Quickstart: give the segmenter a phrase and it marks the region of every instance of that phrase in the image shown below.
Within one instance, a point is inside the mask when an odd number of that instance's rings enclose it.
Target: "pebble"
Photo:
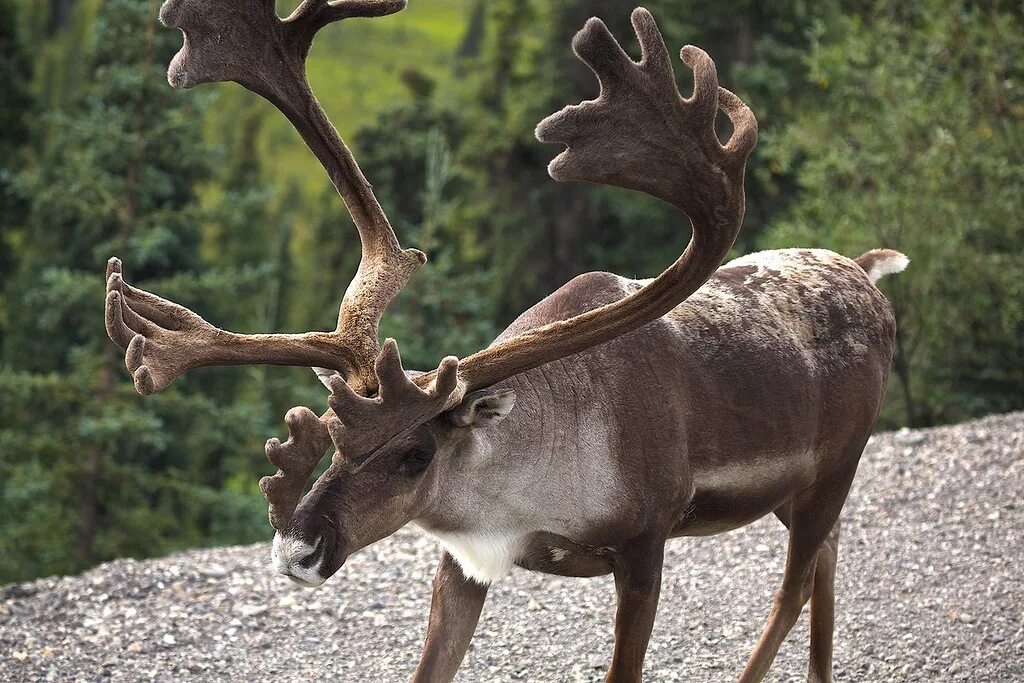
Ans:
[[[926,434],[921,431],[915,431],[905,427],[895,433],[893,437],[896,442],[902,445],[916,445],[925,441],[927,437]]]

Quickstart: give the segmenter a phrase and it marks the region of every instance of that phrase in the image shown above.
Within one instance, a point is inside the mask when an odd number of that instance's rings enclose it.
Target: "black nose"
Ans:
[[[297,562],[298,566],[308,569],[319,563],[323,557],[325,546],[325,539],[322,534],[312,552]]]

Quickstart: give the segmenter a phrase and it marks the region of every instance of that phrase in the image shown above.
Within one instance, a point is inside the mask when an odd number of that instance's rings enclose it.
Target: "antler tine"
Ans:
[[[589,18],[584,26],[573,38],[572,45],[577,56],[588,65],[598,78],[602,93],[613,91],[615,87],[628,77],[628,70],[634,63],[617,42],[603,21],[596,17]]]
[[[430,382],[421,382],[418,377],[414,379],[403,369],[397,344],[394,339],[387,339],[380,352],[374,367],[380,389],[378,395],[372,398],[362,397],[337,375],[329,380],[331,391],[329,404],[336,417],[327,421],[330,436],[344,461],[352,471],[357,471],[372,461],[381,445],[412,427],[458,404],[465,395],[465,385],[459,379],[459,360],[451,356],[444,358],[436,370],[430,373]]]
[[[407,402],[426,399],[449,399],[457,386],[459,360],[453,356],[445,357],[441,362],[437,371],[437,381],[426,389],[422,389],[410,379],[402,364],[397,342],[389,337],[382,348],[375,365],[375,370],[380,387],[379,397],[382,402]]]
[[[124,280],[121,261],[115,257],[108,261],[105,323],[108,335],[125,352],[125,363],[140,394],[147,395],[160,391],[181,375],[195,368],[219,365],[271,364],[328,367],[354,374],[358,358],[339,332],[311,332],[299,334],[240,335],[217,328],[190,310],[148,292],[131,286]]]
[[[674,71],[672,66],[670,54],[662,35],[650,13],[642,8],[636,8],[631,15],[631,22],[638,39],[642,54],[639,66],[662,84],[674,84]]]
[[[716,66],[709,56],[704,50],[692,45],[686,45],[680,51],[680,59],[692,69],[694,82],[694,91],[692,96],[684,102],[692,109],[694,121],[707,125],[706,131],[713,133],[715,117],[719,102],[719,85]]]
[[[285,418],[290,437],[283,444],[276,438],[269,439],[266,444],[266,455],[269,462],[279,468],[278,472],[271,476],[263,477],[260,481],[260,488],[269,504],[268,513],[272,526],[279,531],[284,531],[288,524],[300,499],[306,483],[327,449],[332,443],[327,427],[320,417],[304,406],[290,409]]]
[[[724,147],[725,151],[731,154],[733,159],[742,165],[755,147],[758,139],[758,128],[756,119],[749,107],[730,91],[719,86],[719,106],[727,113],[733,126],[733,133],[729,140]]]

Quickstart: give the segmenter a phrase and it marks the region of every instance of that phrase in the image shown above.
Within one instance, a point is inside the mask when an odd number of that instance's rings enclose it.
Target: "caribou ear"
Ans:
[[[448,413],[450,419],[455,426],[466,427],[486,427],[496,425],[503,421],[511,411],[515,403],[516,396],[514,391],[510,389],[501,390],[483,390],[470,393],[464,399],[462,403]]]

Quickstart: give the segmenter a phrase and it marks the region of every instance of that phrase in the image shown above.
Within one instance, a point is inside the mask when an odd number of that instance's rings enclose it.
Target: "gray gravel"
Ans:
[[[426,623],[436,547],[410,530],[359,553],[321,590],[300,589],[271,572],[268,545],[195,551],[151,561],[118,560],[75,577],[51,578],[0,588],[0,680],[29,681],[158,680],[403,681],[414,671]],[[838,581],[836,676],[838,681],[1024,681],[1024,499],[1024,412],[952,427],[879,435],[870,442],[845,512]],[[782,573],[785,533],[773,517],[726,536],[670,541],[659,616],[647,660],[649,681],[735,681],[760,631]],[[460,681],[600,681],[610,658],[614,605],[611,579],[563,579],[516,571],[493,589]],[[808,648],[806,613],[783,646],[769,681],[804,681]]]

